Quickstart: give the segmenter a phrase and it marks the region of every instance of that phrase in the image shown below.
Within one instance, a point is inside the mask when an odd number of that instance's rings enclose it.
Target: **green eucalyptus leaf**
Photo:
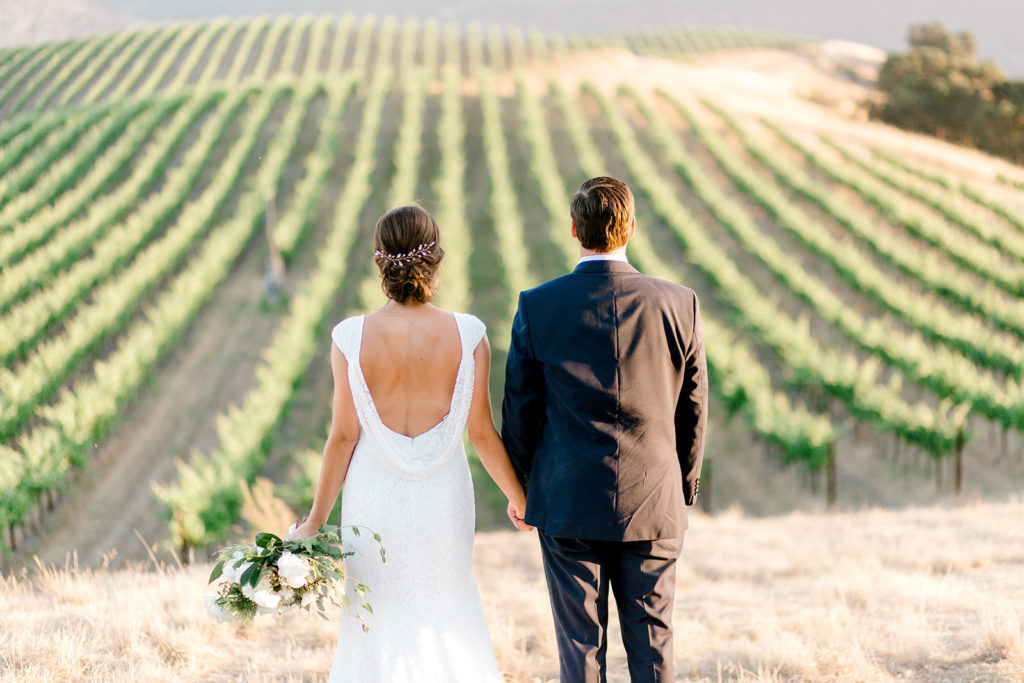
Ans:
[[[256,545],[265,549],[275,541],[281,543],[281,538],[271,533],[263,532],[256,535]]]
[[[245,570],[240,578],[239,584],[243,585],[248,584],[254,587],[258,584],[260,576],[262,572],[262,568],[259,564],[255,562]]]

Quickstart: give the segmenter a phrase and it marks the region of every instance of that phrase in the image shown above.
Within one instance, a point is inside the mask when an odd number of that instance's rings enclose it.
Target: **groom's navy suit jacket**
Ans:
[[[601,260],[582,262],[573,272],[520,294],[507,360],[502,437],[528,495],[525,521],[550,536],[613,541],[632,541],[679,537],[688,526],[685,506],[693,504],[697,492],[706,428],[708,383],[697,296],[690,288],[643,275],[626,262]]]

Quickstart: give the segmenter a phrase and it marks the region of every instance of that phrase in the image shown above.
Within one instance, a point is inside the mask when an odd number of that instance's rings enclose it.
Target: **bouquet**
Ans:
[[[218,595],[203,597],[208,614],[219,622],[251,622],[257,614],[278,613],[299,609],[311,611],[314,606],[322,617],[326,618],[324,601],[328,600],[335,605],[348,605],[352,602],[345,589],[346,572],[339,562],[355,553],[342,551],[340,539],[341,527],[322,524],[317,535],[303,539],[284,540],[272,533],[257,533],[254,543],[228,546],[217,553],[218,560],[210,576],[209,583],[219,582]],[[364,612],[372,613],[372,606],[364,598],[370,587],[356,581],[353,588],[360,604],[356,609],[364,631],[369,631]],[[379,534],[370,531],[378,544],[382,562],[386,560]],[[361,529],[352,525],[352,532],[358,536]]]

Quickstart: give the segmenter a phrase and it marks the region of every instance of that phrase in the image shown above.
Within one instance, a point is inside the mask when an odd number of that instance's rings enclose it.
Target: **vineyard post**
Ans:
[[[267,188],[264,193],[265,203],[265,225],[269,254],[267,277],[267,292],[268,300],[272,303],[277,299],[283,283],[284,269],[284,263],[279,249],[273,235],[276,218],[276,194],[273,188]]]
[[[954,491],[957,496],[961,496],[962,490],[963,466],[963,446],[964,444],[963,429],[960,429],[957,434],[955,448],[954,481]]]
[[[828,443],[827,450],[826,474],[827,478],[827,505],[830,510],[835,508],[837,495],[837,482],[835,456],[835,441],[833,440]]]

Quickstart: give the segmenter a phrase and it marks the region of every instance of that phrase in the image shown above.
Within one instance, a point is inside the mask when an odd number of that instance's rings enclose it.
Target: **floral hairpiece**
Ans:
[[[428,253],[435,244],[435,241],[428,243],[420,244],[408,253],[394,254],[390,254],[377,249],[374,253],[376,257],[385,259],[395,266],[402,266],[407,265],[417,258],[419,258]]]

